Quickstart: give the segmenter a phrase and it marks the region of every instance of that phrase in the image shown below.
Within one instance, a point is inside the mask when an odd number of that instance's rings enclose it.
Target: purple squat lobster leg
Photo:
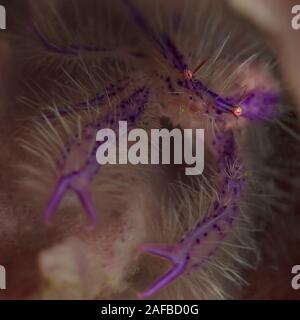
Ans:
[[[58,163],[58,169],[63,172],[55,187],[51,198],[44,214],[44,218],[48,221],[58,207],[60,202],[68,190],[75,192],[84,208],[92,223],[95,224],[97,221],[96,209],[92,202],[89,189],[91,183],[100,169],[100,166],[96,159],[96,153],[98,148],[103,142],[96,142],[96,131],[106,126],[116,130],[118,121],[127,121],[130,127],[135,127],[144,114],[145,108],[148,101],[149,92],[146,87],[141,87],[133,92],[129,97],[121,102],[117,107],[116,111],[108,114],[105,118],[97,119],[95,123],[90,123],[83,128],[83,142],[87,145],[93,144],[93,148],[85,154],[85,159],[83,160],[79,170],[71,170],[67,165],[67,161],[75,154],[82,156],[82,146],[72,140],[68,145],[65,153]]]
[[[220,120],[220,130],[215,139],[214,149],[218,159],[219,167],[219,171],[222,176],[222,180],[219,186],[218,196],[213,203],[207,216],[201,221],[197,223],[193,230],[186,235],[180,242],[173,246],[169,245],[150,244],[142,246],[142,252],[144,252],[167,259],[172,263],[171,269],[154,283],[148,290],[139,295],[141,298],[145,298],[157,292],[191,269],[201,267],[218,249],[220,244],[230,231],[234,223],[239,212],[239,203],[245,186],[246,176],[246,171],[238,153],[233,130],[225,130],[225,121],[220,119],[220,116],[216,112],[215,117]],[[269,120],[274,118],[278,113],[278,95],[274,94],[257,91],[252,94],[244,103],[247,111],[245,117],[249,122],[257,120]]]
[[[172,263],[171,269],[161,277],[147,290],[138,296],[142,298],[149,297],[163,288],[191,269],[200,267],[206,262],[208,258],[214,254],[218,247],[220,241],[224,239],[234,222],[235,218],[238,213],[238,202],[245,184],[244,179],[245,171],[242,164],[237,156],[237,152],[232,132],[223,132],[219,136],[216,149],[219,154],[220,166],[222,168],[223,178],[219,188],[219,195],[212,205],[210,211],[205,219],[199,222],[180,242],[175,245],[163,245],[155,244],[144,245],[141,250],[144,252],[167,259]]]

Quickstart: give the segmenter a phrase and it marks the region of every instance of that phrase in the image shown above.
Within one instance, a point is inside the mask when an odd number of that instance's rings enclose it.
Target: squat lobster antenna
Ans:
[[[201,66],[204,66],[208,60],[209,59],[206,59],[204,60],[194,69],[192,73],[195,74],[203,67]]]
[[[186,80],[192,80],[194,75],[198,72],[201,68],[208,60],[209,59],[206,59],[200,63],[193,71],[189,69],[185,69],[184,72],[184,76]]]

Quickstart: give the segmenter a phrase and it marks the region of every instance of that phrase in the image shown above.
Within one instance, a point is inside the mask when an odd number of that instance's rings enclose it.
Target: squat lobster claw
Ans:
[[[185,272],[190,258],[188,253],[182,254],[181,249],[179,245],[168,245],[152,244],[142,246],[141,251],[148,253],[152,255],[158,256],[168,260],[172,263],[172,267],[162,276],[153,283],[151,287],[142,293],[138,293],[138,298],[142,299],[146,298],[156,293],[168,285],[176,279]]]
[[[86,187],[76,186],[76,180],[80,177],[80,173],[74,172],[70,174],[61,178],[56,185],[52,194],[51,199],[46,208],[44,215],[44,219],[48,222],[51,217],[57,209],[62,199],[67,191],[70,190],[74,191],[77,195],[82,205],[90,219],[92,224],[95,225],[97,222],[97,213],[92,201],[89,190]]]

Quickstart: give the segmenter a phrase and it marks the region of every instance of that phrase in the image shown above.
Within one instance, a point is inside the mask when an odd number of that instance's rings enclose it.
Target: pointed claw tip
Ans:
[[[140,245],[139,251],[142,253],[147,253],[149,248],[149,245],[145,245],[145,244],[141,246]]]
[[[54,213],[49,213],[47,210],[43,215],[43,220],[45,224],[49,224],[51,222],[49,222],[53,214]]]
[[[97,227],[98,223],[97,219],[93,220],[95,219],[92,220],[91,218],[89,225],[88,223],[87,229],[90,231],[95,231]]]
[[[144,294],[140,292],[137,292],[136,295],[139,300],[143,300],[144,298]]]
[[[47,218],[43,218],[43,221],[45,225],[49,226],[50,224],[49,219]]]

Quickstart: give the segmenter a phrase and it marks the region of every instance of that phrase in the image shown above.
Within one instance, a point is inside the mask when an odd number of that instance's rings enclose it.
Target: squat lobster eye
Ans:
[[[243,111],[243,109],[239,106],[238,106],[234,108],[233,113],[236,117],[240,117],[242,115]]]
[[[192,80],[193,76],[193,74],[191,70],[187,69],[184,71],[184,75],[185,79],[190,80]]]

